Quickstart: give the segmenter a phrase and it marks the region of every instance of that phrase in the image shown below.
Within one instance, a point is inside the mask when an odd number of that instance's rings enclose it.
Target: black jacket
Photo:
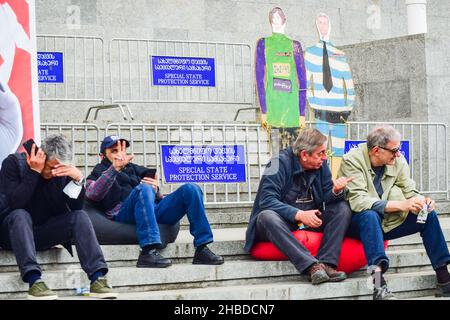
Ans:
[[[261,179],[248,226],[246,234],[246,242],[244,248],[249,253],[255,241],[255,232],[256,220],[260,212],[267,210],[272,210],[276,212],[286,220],[292,223],[296,223],[295,216],[298,210],[297,208],[286,203],[286,196],[293,186],[295,177],[304,171],[296,155],[295,156],[291,147],[281,151],[279,156],[272,158],[266,167],[265,171]],[[316,208],[322,208],[322,202],[330,203],[344,199],[344,192],[335,197],[332,192],[333,186],[331,172],[325,160],[321,168],[312,172],[314,176],[311,187]]]

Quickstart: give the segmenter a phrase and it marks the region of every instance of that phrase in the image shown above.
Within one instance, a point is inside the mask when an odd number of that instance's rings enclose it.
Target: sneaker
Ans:
[[[397,300],[397,299],[392,292],[391,293],[387,286],[388,285],[384,285],[378,288],[374,288],[373,293],[373,300]]]
[[[329,281],[330,279],[323,265],[324,264],[316,263],[309,268],[308,273],[308,278],[310,282],[314,285],[316,285]]]
[[[437,297],[450,297],[450,280],[449,282],[441,284],[439,283],[437,283],[435,295]]]
[[[142,251],[140,254],[136,266],[139,268],[163,268],[171,266],[172,263],[170,259],[161,256],[157,249],[152,249],[146,254],[145,255]]]
[[[337,271],[336,269],[329,265],[324,263],[325,264],[322,264],[326,272],[330,279],[328,280],[331,282],[337,282],[345,280],[347,277],[346,278],[346,273],[341,271]]]
[[[99,277],[94,283],[90,285],[90,292],[89,296],[91,297],[103,299],[115,299],[118,297],[118,293],[114,292],[112,288],[107,282],[107,281],[106,277]]]
[[[191,263],[195,264],[214,265],[219,265],[224,263],[224,258],[221,256],[215,254],[206,246],[205,246],[201,249],[196,251],[194,255],[193,262]]]
[[[29,290],[28,292],[27,299],[30,300],[54,300],[58,299],[58,297],[56,293],[49,289],[43,280],[39,279],[32,286]]]

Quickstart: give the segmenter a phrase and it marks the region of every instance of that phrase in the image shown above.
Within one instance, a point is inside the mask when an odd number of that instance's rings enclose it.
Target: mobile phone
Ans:
[[[156,172],[156,168],[150,168],[146,170],[141,176],[141,178],[147,177],[153,179],[155,179]]]
[[[35,154],[37,153],[38,149],[38,147],[35,142],[33,139],[31,139],[27,140],[27,141],[23,143],[23,146],[26,151],[29,155],[31,155],[32,145],[34,144],[36,145],[35,148]]]

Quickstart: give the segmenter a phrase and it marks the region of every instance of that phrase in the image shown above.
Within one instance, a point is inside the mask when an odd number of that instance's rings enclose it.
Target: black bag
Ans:
[[[340,112],[334,111],[320,110],[314,109],[315,117],[323,121],[325,121],[331,123],[345,123],[350,114],[350,111],[344,111]]]

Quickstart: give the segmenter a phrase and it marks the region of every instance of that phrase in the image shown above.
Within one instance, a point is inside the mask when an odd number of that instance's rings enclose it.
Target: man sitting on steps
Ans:
[[[190,225],[190,231],[194,238],[195,253],[192,264],[220,265],[224,262],[223,257],[214,254],[206,245],[213,242],[213,234],[207,219],[203,201],[202,191],[196,184],[185,184],[169,195],[163,196],[159,191],[157,177],[146,177],[145,173],[149,169],[132,163],[133,156],[126,153],[129,142],[116,136],[106,136],[103,141],[100,150],[101,161],[93,170],[87,179],[86,197],[92,201],[95,206],[106,214],[108,218],[118,222],[136,225],[136,232],[139,244],[142,249],[137,262],[137,267],[150,267],[163,268],[171,265],[170,259],[161,256],[158,250],[161,244],[158,223],[173,225],[180,221],[184,215],[187,215]]]
[[[313,285],[329,281],[335,282],[345,280],[346,274],[336,270],[343,240],[351,219],[351,211],[344,198],[344,190],[347,184],[352,179],[343,177],[335,181],[331,180],[331,173],[326,161],[327,138],[317,129],[304,129],[300,133],[292,148],[281,151],[279,155],[271,159],[262,177],[252,211],[246,235],[246,243],[244,248],[248,253],[255,243],[261,241],[270,241],[291,261],[300,273],[308,275]],[[299,228],[298,224],[303,224],[312,231],[323,232],[322,242],[318,253],[315,258],[294,236],[291,232]]]

